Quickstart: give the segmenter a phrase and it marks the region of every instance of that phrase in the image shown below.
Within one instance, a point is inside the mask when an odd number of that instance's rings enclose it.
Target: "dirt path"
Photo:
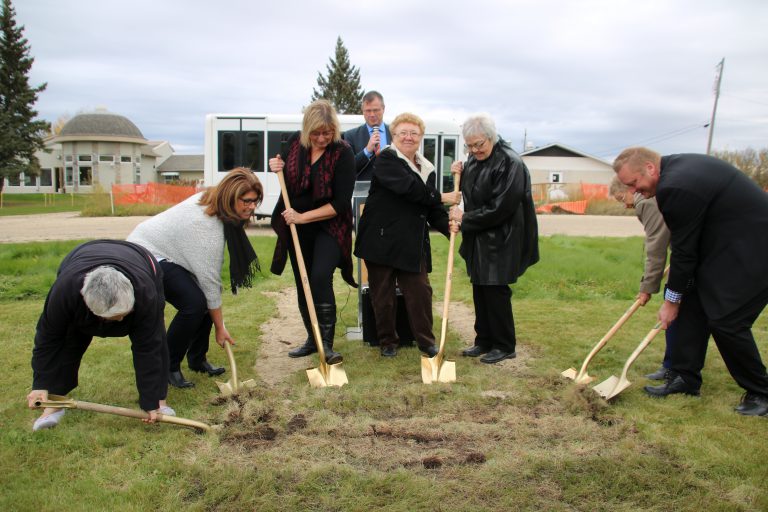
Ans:
[[[15,243],[24,242],[99,238],[124,239],[132,231],[134,227],[148,217],[80,217],[77,212],[58,213],[0,217],[0,243]],[[538,217],[540,236],[548,236],[557,234],[577,236],[622,237],[644,235],[641,224],[634,216],[590,216],[568,215],[543,215]],[[257,226],[249,228],[249,234],[273,234],[267,222],[261,221]]]
[[[298,346],[299,342],[305,339],[306,333],[301,319],[296,310],[297,296],[295,287],[278,292],[263,292],[268,296],[276,299],[276,314],[262,326],[262,342],[254,369],[259,378],[269,385],[277,384],[296,372],[301,371],[316,363],[316,356],[297,359],[291,358],[287,355],[288,351]],[[459,336],[463,347],[472,345],[474,341],[474,312],[472,307],[458,302],[452,302],[449,311],[449,330],[456,332]],[[527,365],[529,358],[529,349],[521,342],[516,349],[517,358],[505,360],[495,366],[509,370],[515,370]],[[438,315],[442,314],[442,302],[432,304],[436,315],[433,330],[439,338],[440,326]],[[450,360],[460,359],[460,355],[454,351],[447,353]],[[471,364],[479,362],[461,358],[462,363]],[[361,341],[349,341],[341,343],[364,343]],[[337,349],[343,350],[343,345]]]

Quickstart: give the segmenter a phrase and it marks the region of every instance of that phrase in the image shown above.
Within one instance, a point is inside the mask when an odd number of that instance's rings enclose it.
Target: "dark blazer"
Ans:
[[[71,364],[71,338],[90,340],[92,336],[105,337],[130,336],[140,407],[145,410],[157,410],[159,399],[165,399],[167,391],[168,357],[164,319],[165,301],[161,269],[152,256],[140,246],[129,242],[113,240],[96,240],[78,246],[63,259],[57,277],[50,290],[37,325],[32,358],[33,378],[33,389],[45,389],[55,393],[60,388],[59,369]],[[135,300],[134,310],[121,321],[105,321],[94,315],[87,307],[80,293],[86,273],[101,265],[112,266],[125,275],[133,284]]]
[[[436,176],[433,171],[429,176],[426,184],[392,148],[388,148],[381,151],[376,160],[368,196],[359,224],[354,254],[362,259],[401,270],[416,273],[420,272],[421,260],[425,258],[427,272],[431,272],[431,250],[428,229],[428,224],[448,237],[449,233],[447,212],[441,203],[441,194],[435,189]]]
[[[459,252],[466,262],[468,274],[473,285],[506,285],[515,282],[528,268],[539,260],[537,221],[532,197],[529,171],[518,154],[504,141],[499,139],[488,158],[481,162],[470,156],[465,165],[461,180],[464,208],[461,227],[462,241]]]
[[[684,292],[692,282],[697,288],[703,308],[709,318],[719,319],[745,305],[760,292],[768,289],[768,196],[753,180],[731,165],[713,157],[696,154],[677,154],[663,157],[656,192],[659,208],[671,233],[671,255],[670,270],[667,286],[674,291]]]
[[[376,155],[372,155],[370,160],[363,151],[370,139],[367,123],[360,126],[342,133],[342,138],[350,144],[355,155],[356,181],[366,181],[371,180],[373,169],[373,165],[376,159]],[[388,125],[384,123],[387,141],[391,146],[392,140],[391,132]]]

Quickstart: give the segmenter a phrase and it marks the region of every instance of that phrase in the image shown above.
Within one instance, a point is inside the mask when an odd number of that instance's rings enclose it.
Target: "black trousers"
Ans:
[[[473,285],[473,296],[475,311],[475,329],[476,333],[475,344],[487,350],[498,349],[504,352],[514,352],[516,348],[516,336],[512,306],[512,291],[508,285]]]
[[[297,226],[299,241],[308,277],[312,297],[314,304],[328,304],[335,305],[335,297],[333,289],[333,277],[335,269],[339,266],[341,259],[341,250],[337,242],[327,233],[320,228],[310,225]],[[289,255],[293,271],[298,294],[299,305],[306,308],[306,300],[293,244],[289,245]]]
[[[191,273],[184,268],[174,263],[165,260],[160,262],[164,275],[163,281],[166,301],[176,308],[177,312],[167,329],[167,336],[169,352],[169,368],[171,372],[180,370],[180,365],[186,354],[189,366],[200,367],[205,359],[209,346],[209,340],[213,323],[209,313],[207,302],[204,294]]]
[[[701,371],[704,365],[709,336],[712,336],[731,375],[740,387],[748,391],[768,396],[768,375],[759,353],[751,330],[754,323],[768,302],[768,288],[739,309],[720,319],[709,319],[703,309],[698,293],[694,290],[684,296],[676,321],[677,339],[671,354],[671,369],[680,375],[690,387],[698,390],[702,383]]]
[[[368,273],[371,300],[374,311],[379,342],[382,347],[389,346],[398,347],[399,341],[396,325],[396,312],[397,306],[396,285],[400,288],[405,304],[412,333],[419,348],[423,351],[435,345],[435,339],[432,329],[433,325],[432,304],[432,290],[428,277],[424,260],[422,259],[420,272],[416,273],[403,271],[386,265],[381,265],[366,261]]]

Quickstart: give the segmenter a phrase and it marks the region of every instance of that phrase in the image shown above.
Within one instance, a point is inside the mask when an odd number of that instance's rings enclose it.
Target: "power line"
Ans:
[[[667,140],[701,128],[708,128],[710,123],[706,122],[707,123],[692,125],[661,134],[629,144],[608,149],[595,153],[598,156],[611,156],[616,152],[629,147],[647,145]]]

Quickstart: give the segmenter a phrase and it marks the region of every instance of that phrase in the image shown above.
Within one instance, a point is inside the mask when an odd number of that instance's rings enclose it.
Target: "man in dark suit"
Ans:
[[[350,144],[355,154],[356,181],[370,181],[372,174],[373,166],[376,156],[383,147],[391,144],[392,139],[389,127],[383,123],[383,118],[385,107],[382,95],[376,91],[369,91],[362,98],[362,109],[365,120],[365,124],[343,133],[342,138]]]
[[[698,395],[702,381],[701,370],[704,364],[708,339],[712,336],[732,377],[746,392],[736,411],[743,415],[768,416],[768,377],[751,331],[752,326],[768,302],[768,195],[752,180],[733,166],[713,157],[695,154],[660,155],[646,148],[628,148],[619,155],[613,165],[619,179],[633,191],[648,197],[656,196],[659,208],[671,233],[671,259],[669,276],[659,316],[663,329],[676,319],[678,342],[671,353],[671,370],[665,385],[644,387],[648,395],[662,397],[676,393]]]

